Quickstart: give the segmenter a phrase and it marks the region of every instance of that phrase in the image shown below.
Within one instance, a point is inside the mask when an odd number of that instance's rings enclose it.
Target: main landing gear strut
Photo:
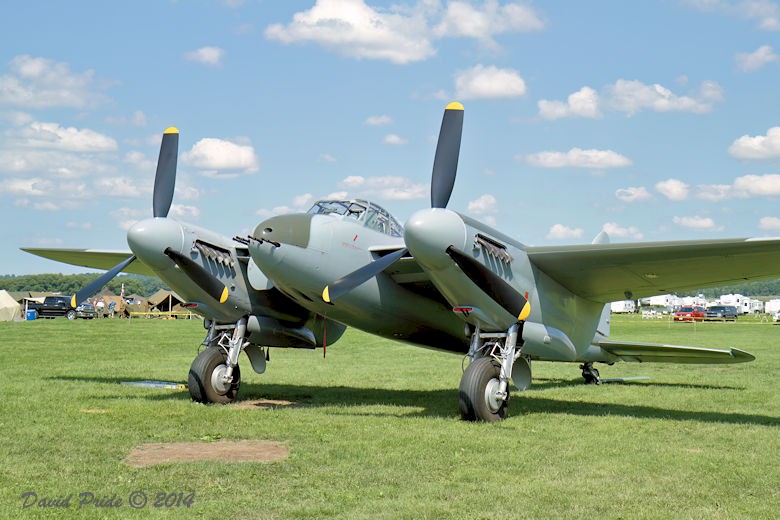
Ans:
[[[468,355],[470,362],[461,379],[459,391],[459,406],[462,419],[472,421],[483,421],[490,422],[502,420],[506,415],[510,396],[509,383],[511,378],[522,391],[530,385],[530,361],[522,353],[517,344],[522,328],[522,323],[516,323],[510,327],[506,333],[480,333],[478,328],[472,336],[472,343]],[[503,338],[503,344],[499,341]]]
[[[593,362],[587,362],[579,366],[582,371],[582,376],[585,380],[585,384],[601,384],[601,380],[600,378],[599,371],[593,367]]]
[[[245,340],[246,336],[247,318],[243,317],[232,327],[219,330],[213,321],[206,338],[202,344],[206,346],[194,360],[189,371],[188,384],[191,397],[194,401],[202,403],[229,403],[236,399],[240,384],[240,370],[238,364],[238,358],[242,349],[249,345]]]

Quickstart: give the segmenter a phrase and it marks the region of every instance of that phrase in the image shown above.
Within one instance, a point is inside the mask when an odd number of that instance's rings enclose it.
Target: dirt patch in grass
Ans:
[[[159,443],[145,444],[135,447],[126,458],[125,463],[133,467],[142,467],[177,462],[218,461],[223,462],[272,462],[285,459],[289,454],[289,449],[284,443],[271,441],[244,440],[238,441],[223,441],[207,443],[201,442]]]
[[[299,403],[285,400],[263,399],[251,399],[249,400],[243,400],[235,402],[230,405],[232,409],[266,409],[283,408],[299,406]]]

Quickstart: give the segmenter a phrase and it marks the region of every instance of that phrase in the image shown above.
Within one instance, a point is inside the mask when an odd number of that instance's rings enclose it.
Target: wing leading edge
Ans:
[[[726,350],[697,347],[623,341],[603,340],[597,343],[602,349],[624,361],[633,362],[642,362],[690,364],[723,364],[749,362],[755,359],[753,355],[744,351],[734,348]]]
[[[22,248],[23,251],[45,258],[72,265],[104,270],[109,270],[132,255],[134,253],[127,251],[110,251],[86,249],[63,249],[41,248]],[[135,261],[128,266],[122,271],[127,273],[150,276],[157,276],[153,271],[140,261]]]
[[[731,239],[719,240],[618,244],[599,244],[557,247],[528,247],[526,251],[531,261],[537,268],[574,293],[584,298],[604,303],[617,300],[632,299],[684,290],[721,286],[752,280],[780,277],[780,239]]]

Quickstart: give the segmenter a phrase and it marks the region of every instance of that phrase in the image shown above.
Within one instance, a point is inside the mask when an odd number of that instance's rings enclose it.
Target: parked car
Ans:
[[[74,318],[93,319],[97,317],[97,313],[93,304],[86,301],[83,302],[75,308],[75,316]],[[68,317],[72,320],[73,318]]]
[[[71,296],[47,296],[42,303],[36,303],[32,302],[28,304],[28,310],[34,310],[37,318],[48,318],[65,317],[70,320],[78,318],[92,319],[97,316],[93,305],[87,302],[84,302],[75,308],[70,307]]]
[[[737,321],[738,311],[736,307],[730,306],[712,306],[705,310],[705,320]]]
[[[682,307],[674,313],[674,321],[687,322],[699,321],[703,321],[705,316],[705,308],[698,306],[685,306],[687,307]]]

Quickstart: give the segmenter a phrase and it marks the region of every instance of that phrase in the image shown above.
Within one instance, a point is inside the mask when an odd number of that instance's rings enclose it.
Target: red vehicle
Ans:
[[[674,313],[674,321],[690,322],[697,321],[703,321],[705,316],[705,308],[698,306],[685,306],[687,307],[682,307]]]

